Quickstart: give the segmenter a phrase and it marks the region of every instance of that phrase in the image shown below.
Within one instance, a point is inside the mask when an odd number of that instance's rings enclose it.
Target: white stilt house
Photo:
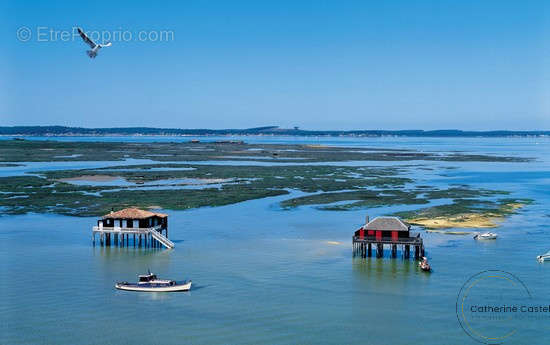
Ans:
[[[113,239],[113,245],[125,246],[134,245],[132,246],[159,247],[162,245],[168,248],[174,248],[174,243],[168,239],[168,215],[161,213],[157,213],[136,208],[128,208],[114,212],[112,211],[98,220],[97,225],[93,227],[93,242],[95,246],[95,235],[99,234],[100,245],[110,246]],[[132,235],[132,241],[129,240]]]

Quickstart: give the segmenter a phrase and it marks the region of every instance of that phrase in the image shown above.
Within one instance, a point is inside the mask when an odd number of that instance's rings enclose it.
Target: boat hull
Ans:
[[[122,290],[128,291],[149,292],[168,292],[189,291],[191,288],[192,282],[190,281],[183,284],[179,284],[171,286],[152,287],[150,286],[139,286],[138,284],[134,284],[116,283],[115,288]]]
[[[495,234],[491,234],[493,235],[476,235],[475,234],[474,239],[479,240],[493,240],[497,239],[497,235]]]
[[[537,256],[537,260],[540,262],[550,261],[550,256],[544,255],[539,255],[541,256]]]
[[[420,264],[419,266],[422,271],[429,272],[431,271],[431,266],[428,264]]]

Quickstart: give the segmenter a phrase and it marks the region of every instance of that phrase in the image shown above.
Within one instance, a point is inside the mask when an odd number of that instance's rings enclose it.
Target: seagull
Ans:
[[[87,55],[92,59],[96,57],[98,53],[99,49],[103,48],[104,47],[108,47],[112,45],[111,42],[109,42],[105,44],[97,44],[90,39],[80,28],[77,28],[78,32],[82,38],[85,43],[89,45],[92,49],[86,51]]]

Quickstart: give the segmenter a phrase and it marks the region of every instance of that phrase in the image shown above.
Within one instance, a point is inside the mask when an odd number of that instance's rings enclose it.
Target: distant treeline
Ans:
[[[550,131],[509,131],[505,130],[491,131],[434,130],[357,130],[318,130],[284,129],[277,126],[269,126],[244,129],[191,129],[169,128],[133,127],[113,128],[88,128],[57,126],[15,126],[11,127],[0,127],[0,135],[50,136],[90,136],[143,135],[282,135],[305,136],[397,136],[420,137],[498,137],[521,136],[550,136]]]

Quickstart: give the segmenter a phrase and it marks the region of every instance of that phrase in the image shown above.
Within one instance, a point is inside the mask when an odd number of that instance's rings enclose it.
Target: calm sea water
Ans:
[[[453,183],[465,183],[481,187],[510,190],[513,197],[533,198],[536,202],[501,223],[498,241],[476,242],[471,237],[422,233],[434,271],[431,275],[419,271],[414,261],[399,259],[358,259],[351,256],[351,236],[368,212],[371,217],[404,209],[400,206],[343,212],[320,211],[309,206],[285,212],[277,206],[286,196],[250,201],[230,206],[182,211],[166,211],[170,217],[170,237],[177,243],[174,251],[92,247],[90,230],[96,219],[35,214],[0,217],[0,328],[0,344],[402,344],[476,344],[460,327],[455,311],[458,292],[468,278],[482,270],[495,269],[510,272],[522,280],[535,298],[543,303],[550,302],[550,265],[537,263],[535,256],[550,250],[550,139],[532,138],[489,139],[485,138],[312,138],[244,137],[247,142],[317,143],[343,146],[405,148],[427,151],[462,151],[534,157],[537,161],[529,163],[416,162],[410,173],[420,182],[443,186]],[[114,281],[134,281],[137,274],[148,270],[170,279],[192,278],[194,285],[189,293],[157,294],[121,292],[114,289]],[[518,321],[517,332],[507,344],[548,344],[550,340],[550,318],[542,317],[534,320]],[[137,141],[186,140],[190,138],[90,138],[86,140],[133,140]],[[107,166],[107,162],[86,162],[87,166]],[[1,167],[3,176],[19,172]],[[41,169],[49,164],[34,164],[32,168]],[[83,140],[79,138],[59,138],[63,140]],[[428,166],[436,170],[418,169]]]

